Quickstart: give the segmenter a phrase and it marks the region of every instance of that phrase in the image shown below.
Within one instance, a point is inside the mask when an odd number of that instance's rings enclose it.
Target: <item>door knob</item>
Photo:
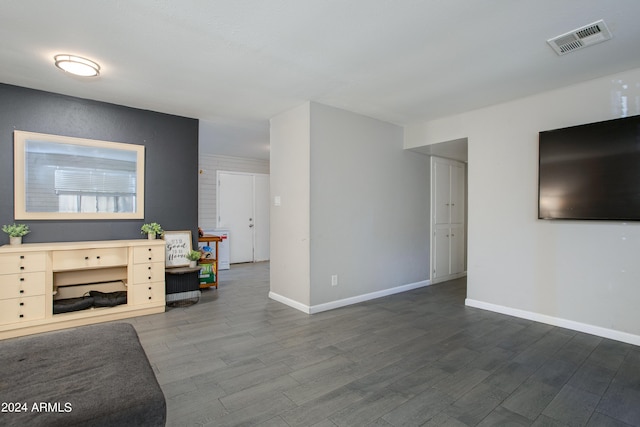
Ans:
[[[249,227],[250,228],[254,227],[254,224],[250,224]]]

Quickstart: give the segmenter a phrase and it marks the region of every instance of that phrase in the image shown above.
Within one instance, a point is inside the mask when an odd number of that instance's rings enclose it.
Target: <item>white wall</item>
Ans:
[[[215,155],[199,153],[199,186],[198,195],[199,201],[198,224],[204,230],[212,230],[216,228],[217,221],[216,220],[217,211],[216,200],[217,195],[216,178],[218,170],[226,171],[269,174],[269,160],[255,159]]]
[[[409,148],[467,137],[469,149],[468,180],[468,295],[467,304],[571,328],[640,345],[640,261],[640,224],[617,222],[545,221],[537,219],[537,148],[539,131],[640,114],[640,68],[631,71],[594,80],[570,87],[459,115],[408,126],[405,135],[405,147]]]
[[[311,107],[311,303],[315,307],[334,302],[426,281],[429,277],[429,206],[430,166],[428,156],[403,149],[403,129],[398,126],[339,109],[312,102]],[[338,275],[338,286],[331,286],[331,275]]]
[[[310,139],[310,104],[307,103],[272,118],[270,122],[271,164],[270,184],[271,188],[270,235],[270,297],[302,310],[310,305]],[[274,197],[280,197],[281,206],[274,206]]]
[[[271,297],[309,313],[321,311],[429,284],[429,157],[403,149],[403,131],[401,127],[342,110],[314,103],[308,103],[271,119],[271,197],[280,196],[283,205],[271,207]],[[331,275],[338,275],[338,286],[331,286]]]

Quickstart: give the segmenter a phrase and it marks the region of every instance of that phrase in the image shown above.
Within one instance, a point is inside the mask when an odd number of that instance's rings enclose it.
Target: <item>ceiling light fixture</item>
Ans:
[[[57,67],[66,72],[72,73],[72,74],[85,77],[91,77],[98,76],[100,71],[100,66],[96,63],[88,59],[77,56],[65,54],[61,54],[54,57],[56,67]]]

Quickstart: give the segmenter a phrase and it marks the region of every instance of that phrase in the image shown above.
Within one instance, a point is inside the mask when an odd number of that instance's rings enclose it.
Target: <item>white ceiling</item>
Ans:
[[[201,119],[201,152],[217,154],[268,158],[268,119],[309,99],[401,125],[466,111],[640,66],[640,1],[636,0],[157,0],[1,0],[0,5],[0,82]],[[612,40],[558,57],[545,40],[603,18],[613,34]],[[84,80],[66,75],[53,66],[54,54],[71,53],[94,59],[103,67],[100,77]]]

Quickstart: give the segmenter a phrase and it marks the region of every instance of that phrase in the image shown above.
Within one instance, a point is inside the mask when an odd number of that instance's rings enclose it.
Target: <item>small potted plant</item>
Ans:
[[[162,236],[164,232],[164,231],[159,223],[153,222],[151,223],[144,224],[141,228],[141,233],[143,234],[147,234],[148,238],[151,239],[156,239],[156,236]]]
[[[191,250],[187,255],[188,260],[189,258],[190,263],[190,267],[194,268],[197,264],[197,262],[201,257],[201,252],[198,250]]]
[[[13,245],[22,244],[22,237],[30,232],[29,227],[25,224],[17,224],[15,223],[10,225],[2,225],[2,231],[8,234],[10,238],[10,244]]]

